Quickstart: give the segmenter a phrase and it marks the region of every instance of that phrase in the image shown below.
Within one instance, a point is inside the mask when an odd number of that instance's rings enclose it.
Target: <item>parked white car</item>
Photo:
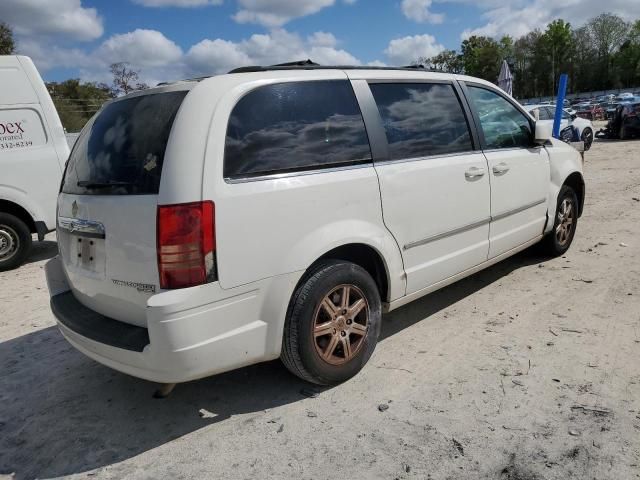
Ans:
[[[412,70],[282,66],[241,69],[231,74],[167,85],[118,98],[105,105],[82,131],[69,161],[58,200],[58,236],[60,255],[46,266],[52,308],[64,337],[82,353],[119,371],[158,382],[184,382],[279,357],[294,374],[317,384],[335,384],[353,376],[368,362],[380,334],[382,315],[542,241],[549,255],[564,255],[572,241],[585,196],[581,155],[570,146],[551,138],[547,124],[536,124],[519,104],[495,86],[477,78]]]
[[[576,113],[564,109],[562,115],[561,126],[561,130],[570,125],[576,128],[579,136],[580,140],[584,142],[584,146],[585,152],[589,150],[593,143],[595,130],[591,121],[583,118],[578,117]],[[523,108],[528,111],[538,122],[548,124],[552,128],[555,116],[555,107],[543,105],[528,105]]]
[[[63,128],[56,110],[47,90],[34,64],[27,56],[0,56],[0,149],[0,271],[16,268],[27,258],[32,242],[32,235],[36,233],[39,240],[55,228],[55,206],[63,171],[69,152]]]

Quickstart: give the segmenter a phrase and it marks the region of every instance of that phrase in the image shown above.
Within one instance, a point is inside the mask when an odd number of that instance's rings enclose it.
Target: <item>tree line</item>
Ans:
[[[544,31],[537,29],[517,39],[507,35],[497,39],[484,36],[472,36],[462,42],[460,50],[446,50],[433,57],[417,59],[415,63],[434,70],[452,73],[462,73],[481,78],[496,83],[503,60],[507,60],[514,77],[514,95],[520,98],[551,96],[555,94],[560,74],[565,73],[569,75],[569,93],[575,93],[618,88],[640,87],[640,20],[631,23],[614,14],[604,13],[593,18],[580,28],[575,28],[568,22],[558,19],[548,24]]]
[[[101,107],[107,100],[138,90],[148,88],[146,84],[139,79],[139,72],[135,70],[126,62],[120,62],[110,65],[110,71],[112,78],[112,83],[108,84],[100,82],[82,82],[78,79],[70,79],[60,82],[47,82],[46,86],[55,105],[63,125],[68,132],[78,132],[85,124]],[[10,27],[6,24],[0,22],[0,55],[7,55],[16,54],[17,47]]]

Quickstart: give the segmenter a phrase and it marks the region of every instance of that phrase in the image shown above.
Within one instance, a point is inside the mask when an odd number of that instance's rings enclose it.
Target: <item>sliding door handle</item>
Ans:
[[[478,179],[484,176],[485,174],[485,170],[477,167],[472,167],[466,171],[465,174],[465,178],[468,180],[473,180]]]
[[[502,175],[508,172],[509,171],[509,167],[506,163],[502,162],[498,164],[494,166],[493,166],[492,170],[495,175]]]

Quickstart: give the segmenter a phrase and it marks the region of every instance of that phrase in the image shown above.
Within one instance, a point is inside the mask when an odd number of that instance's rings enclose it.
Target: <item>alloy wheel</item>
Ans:
[[[556,238],[560,246],[563,247],[571,240],[571,236],[575,223],[575,209],[573,204],[569,198],[565,198],[562,202],[558,210],[557,215],[558,222],[555,232]]]
[[[316,351],[322,360],[332,365],[341,365],[346,363],[356,356],[364,344],[369,324],[369,305],[362,291],[354,285],[339,285],[330,291],[323,299],[315,310],[313,326],[313,336]]]

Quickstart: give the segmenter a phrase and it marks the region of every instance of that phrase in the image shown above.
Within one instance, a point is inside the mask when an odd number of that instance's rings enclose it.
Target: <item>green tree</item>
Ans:
[[[637,20],[630,30],[627,38],[613,57],[613,65],[615,73],[614,81],[617,86],[624,88],[640,85],[640,20]]]
[[[589,21],[587,25],[597,56],[596,68],[598,81],[597,88],[609,88],[613,86],[613,81],[610,73],[612,58],[614,53],[626,40],[630,30],[630,25],[619,16],[609,13],[603,13]]]
[[[113,85],[112,90],[114,95],[127,94],[133,91],[140,90],[148,88],[148,85],[139,81],[139,72],[131,68],[129,63],[125,62],[120,62],[118,63],[111,64],[110,71],[113,76]]]
[[[78,132],[92,116],[97,112],[104,102],[113,97],[112,89],[107,84],[89,83],[81,83],[79,79],[70,79],[63,82],[53,82],[47,83],[47,87],[62,121],[64,127],[70,132]]]
[[[571,80],[570,84],[573,92],[581,92],[593,90],[599,88],[601,82],[597,77],[597,54],[591,33],[587,25],[573,31],[572,35],[574,47],[571,61],[572,65]]]
[[[0,55],[12,55],[15,51],[15,42],[13,38],[13,33],[10,27],[6,23],[0,22]]]
[[[545,78],[548,65],[547,59],[542,47],[542,32],[537,29],[514,41],[514,49],[513,60],[514,70],[514,93],[520,97],[531,97],[543,95],[543,88],[546,82]]]
[[[433,57],[427,58],[422,58],[417,61],[417,64],[421,64],[430,69],[448,73],[458,74],[463,73],[464,69],[462,58],[463,57],[454,50],[446,50]]]
[[[571,62],[573,46],[573,38],[571,25],[563,20],[559,19],[549,23],[542,37],[542,45],[549,59],[549,64],[550,68],[549,73],[551,92],[556,91],[559,77],[561,73],[568,73],[571,69]]]
[[[464,68],[464,72],[468,75],[479,77],[492,82],[496,82],[498,77],[501,65],[503,59],[500,44],[491,38],[483,36],[472,36],[462,42],[461,50],[462,52],[462,61]]]

